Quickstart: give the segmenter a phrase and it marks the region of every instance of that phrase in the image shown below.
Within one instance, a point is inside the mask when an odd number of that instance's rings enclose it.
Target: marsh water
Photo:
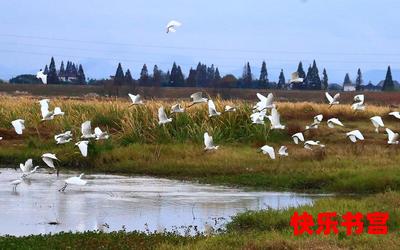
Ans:
[[[198,231],[202,231],[221,227],[235,214],[249,210],[256,210],[268,208],[278,209],[312,203],[316,196],[279,192],[257,192],[238,189],[158,178],[137,176],[132,177],[100,174],[83,176],[88,182],[86,186],[68,186],[64,193],[58,191],[63,185],[66,178],[80,174],[62,174],[58,177],[54,174],[49,174],[45,168],[19,185],[14,192],[10,182],[22,176],[19,170],[9,169],[0,169],[0,235],[6,234],[19,236],[23,235],[55,233],[63,231],[74,231],[101,230],[106,232],[124,229],[128,231],[175,231],[192,234],[196,231],[188,231],[189,226],[196,226]]]

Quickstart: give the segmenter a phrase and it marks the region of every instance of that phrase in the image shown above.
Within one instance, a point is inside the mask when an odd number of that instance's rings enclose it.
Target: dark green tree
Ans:
[[[187,76],[186,82],[188,86],[196,86],[196,70],[191,68],[190,68],[188,78]]]
[[[249,62],[247,62],[244,67],[244,68],[242,76],[242,80],[246,87],[250,86],[252,82],[252,75],[251,68]]]
[[[268,74],[267,70],[266,63],[265,61],[262,62],[262,66],[261,68],[259,80],[260,84],[263,84],[261,85],[265,86],[267,85],[269,81],[268,78]]]
[[[304,78],[302,79],[306,78],[306,74],[303,68],[303,65],[301,61],[300,60],[297,71],[299,78]]]
[[[59,76],[58,74],[59,77],[64,77],[65,75],[65,67],[63,62],[62,60],[59,72]]]
[[[46,74],[48,74],[49,71],[48,66],[46,63],[43,73]]]
[[[277,87],[279,89],[283,89],[285,86],[286,82],[285,77],[283,71],[283,70],[282,68],[279,76],[279,79]]]
[[[119,86],[123,85],[125,82],[125,78],[124,73],[122,68],[121,63],[119,63],[114,77],[114,85]]]
[[[82,66],[80,63],[78,70],[77,78],[78,84],[86,84],[86,77]]]
[[[139,81],[139,82],[141,85],[145,85],[148,84],[149,80],[149,75],[148,71],[147,66],[148,65],[144,64],[141,70]]]
[[[176,83],[179,86],[183,86],[185,81],[185,79],[182,71],[180,66],[177,67]]]
[[[362,84],[363,82],[361,69],[359,68],[357,72],[356,85],[356,90],[358,91],[362,90]]]
[[[172,67],[169,79],[169,85],[171,86],[175,86],[177,84],[178,80],[178,67],[175,62],[174,62]]]
[[[51,61],[49,67],[47,78],[48,85],[49,84],[57,84],[59,83],[58,74],[57,76],[57,71],[54,59],[52,56]]]
[[[323,90],[327,90],[328,88],[329,82],[327,73],[325,67],[323,71],[322,87]]]
[[[207,73],[207,66],[205,64],[201,64],[201,62],[199,62],[196,69],[196,86],[199,87],[204,87],[206,85]]]
[[[311,81],[309,85],[310,88],[314,90],[321,90],[321,80],[319,75],[319,71],[315,60],[313,61],[312,70],[312,74]]]
[[[128,86],[132,86],[134,84],[134,80],[129,69],[128,68],[125,74],[125,81],[124,79],[125,84],[130,85]]]
[[[159,70],[157,65],[154,65],[153,70],[153,84],[156,86],[160,86],[161,82],[161,70]]]
[[[392,77],[391,68],[389,65],[388,67],[385,80],[384,81],[382,89],[384,91],[394,91],[395,89],[394,82]]]
[[[343,84],[343,85],[347,84],[345,85],[349,84],[352,84],[351,80],[348,73],[346,73]]]

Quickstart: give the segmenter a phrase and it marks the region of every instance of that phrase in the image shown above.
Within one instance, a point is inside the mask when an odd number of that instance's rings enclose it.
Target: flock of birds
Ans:
[[[280,122],[280,115],[274,102],[274,97],[271,92],[267,97],[257,92],[258,101],[253,108],[253,112],[250,116],[252,123],[256,125],[264,125],[267,118],[270,122],[270,130],[284,130],[285,126]],[[186,108],[178,104],[172,105],[170,113],[185,113],[187,108],[204,103],[208,104],[208,114],[210,118],[222,115],[223,113],[236,112],[236,108],[228,105],[225,106],[223,111],[218,111],[213,100],[203,97],[203,92],[198,92],[191,95],[191,103]],[[75,143],[83,157],[87,157],[90,140],[106,140],[110,137],[108,132],[103,131],[97,126],[92,133],[91,121],[86,121],[81,124],[81,140]],[[326,146],[319,142],[321,141],[305,140],[304,132],[308,130],[318,129],[323,120],[323,115],[319,114],[314,117],[313,122],[305,127],[305,130],[298,132],[292,135],[293,143],[298,144],[303,143],[305,149],[312,150],[318,147],[322,148]],[[41,112],[42,122],[54,120],[57,116],[65,116],[60,107],[56,107],[52,110],[49,110],[50,99],[44,99],[39,101]],[[20,163],[20,168],[22,175],[17,179],[11,182],[14,192],[22,181],[35,173],[39,169],[39,165],[34,167],[32,159],[28,159],[24,164]],[[82,186],[87,184],[87,180],[82,180],[83,174],[69,178],[64,181],[64,186],[58,191],[64,191],[68,185],[77,185]],[[65,144],[72,141],[73,135],[71,131],[68,131],[54,136],[55,144]],[[213,138],[208,132],[204,132],[204,151],[211,151],[216,150],[220,147],[214,144]],[[355,96],[351,108],[356,111],[360,111],[365,110],[365,96],[361,94]],[[173,118],[168,116],[163,106],[158,108],[158,124],[161,126],[172,122]],[[49,153],[44,153],[41,157],[44,163],[50,168],[58,172],[54,165],[54,161],[59,161],[55,154]],[[364,140],[363,134],[358,130],[354,130],[346,133],[346,137],[353,143]],[[18,135],[22,135],[25,128],[25,121],[22,119],[18,119],[11,122],[11,124]],[[388,144],[399,144],[399,134],[394,132],[390,128],[385,128],[388,138]],[[370,118],[376,132],[379,133],[379,129],[385,127],[382,119],[379,115]],[[265,145],[259,149],[264,154],[268,155],[272,160],[276,159],[275,149],[269,145]],[[325,92],[326,98],[330,107],[339,104],[340,93],[338,93],[332,97],[328,92]],[[343,123],[337,118],[331,118],[326,121],[328,127],[332,129],[338,126],[344,127]],[[140,95],[128,94],[131,101],[131,105],[145,105]],[[280,157],[284,157],[289,156],[288,148],[284,145],[279,148],[277,152]],[[391,112],[390,115],[400,120],[400,112]]]

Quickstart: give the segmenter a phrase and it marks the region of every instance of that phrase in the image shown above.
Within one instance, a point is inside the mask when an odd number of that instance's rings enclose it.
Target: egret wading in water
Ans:
[[[21,178],[16,180],[15,180],[10,183],[13,187],[13,191],[15,192],[17,188],[18,185],[22,183],[22,179]]]
[[[60,189],[57,191],[61,192],[64,192],[68,185],[72,185],[83,186],[87,184],[87,182],[88,181],[80,179],[82,178],[84,174],[83,173],[79,175],[81,176],[75,177],[71,177],[65,180],[64,182],[65,182],[64,186]]]

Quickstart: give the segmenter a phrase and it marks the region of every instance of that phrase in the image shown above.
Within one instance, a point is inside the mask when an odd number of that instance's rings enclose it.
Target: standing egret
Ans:
[[[329,128],[335,128],[335,126],[342,126],[342,127],[344,126],[340,120],[336,118],[332,118],[328,120],[327,123],[327,124]]]
[[[313,150],[313,147],[317,147],[318,146],[322,148],[323,148],[326,146],[322,144],[321,145],[319,141],[318,141],[309,140],[304,143],[304,148],[309,150]]]
[[[20,135],[22,135],[24,128],[25,130],[25,124],[24,126],[25,121],[21,119],[18,119],[11,122],[11,123],[14,128],[16,133]]]
[[[172,122],[172,118],[168,118],[166,114],[163,106],[162,106],[158,109],[158,113],[159,125],[162,125]]]
[[[13,191],[15,192],[17,188],[18,185],[22,183],[22,179],[21,178],[16,180],[15,180],[10,183],[12,186],[13,184]]]
[[[394,133],[393,131],[388,128],[386,128],[386,132],[388,135],[388,144],[399,144],[398,138],[399,140],[399,135],[398,133]]]
[[[348,137],[354,144],[355,142],[356,144],[357,140],[363,141],[364,140],[364,136],[362,134],[359,130],[352,130],[354,131],[349,131],[351,132],[346,133],[346,137]]]
[[[180,22],[173,20],[172,20],[169,22],[168,23],[166,27],[166,32],[167,34],[171,32],[174,32],[172,33],[176,32],[176,28],[181,26],[182,24]]]
[[[370,119],[372,123],[375,128],[376,133],[379,133],[379,127],[384,127],[384,124],[382,118],[379,116],[375,116],[371,118]]]
[[[266,155],[267,153],[271,159],[274,160],[276,158],[274,148],[270,146],[266,145],[265,144],[262,148],[261,146],[261,152]]]
[[[72,135],[71,131],[67,131],[65,132],[54,136],[54,138],[57,144],[64,144],[70,142],[72,139]]]
[[[207,151],[216,150],[220,147],[219,146],[215,146],[213,141],[213,137],[211,136],[209,136],[208,132],[205,132],[204,135],[204,143],[205,147],[204,150]]]
[[[82,178],[84,174],[83,173],[76,177],[77,176],[68,178],[63,182],[65,182],[64,186],[58,191],[64,192],[66,188],[68,185],[72,185],[83,186],[87,184],[87,182],[88,181],[80,179]]]
[[[202,97],[203,93],[201,92],[195,92],[197,93],[193,93],[190,97],[192,100],[191,104],[187,107],[190,107],[196,104],[203,103],[207,103],[208,99]]]
[[[209,100],[208,101],[208,109],[209,117],[217,116],[221,115],[221,112],[218,112],[216,109],[216,107],[213,101],[211,99]]]
[[[339,100],[340,94],[340,93],[335,94],[335,96],[333,97],[327,92],[325,92],[325,95],[327,99],[329,104],[329,108],[333,106],[334,105],[338,105],[339,103],[338,98]]]
[[[105,140],[109,138],[109,136],[107,132],[105,130],[104,132],[98,127],[97,126],[94,130],[95,136],[96,138],[94,139],[99,140]]]
[[[135,95],[128,93],[128,95],[130,98],[132,102],[131,106],[134,105],[139,105],[143,104],[143,100],[142,102],[141,97],[139,94]]]
[[[83,157],[87,157],[88,151],[88,147],[89,141],[80,141],[78,142],[74,145],[78,146],[79,149]]]
[[[302,132],[298,132],[298,133],[292,135],[293,140],[295,144],[299,144],[299,141],[304,142],[304,136]]]
[[[91,127],[91,121],[84,121],[86,122],[82,123],[81,127],[81,131],[82,135],[81,138],[86,139],[96,138],[95,137],[97,136],[94,134],[92,134]]]
[[[50,153],[46,153],[41,156],[43,161],[45,162],[47,166],[53,169],[55,169],[54,162],[54,160],[59,160],[56,156],[55,154]]]
[[[231,106],[227,105],[226,105],[224,109],[225,114],[227,112],[235,112],[236,110],[237,109]]]
[[[313,118],[313,123],[310,125],[305,127],[306,130],[313,129],[318,129],[319,124],[321,123],[323,119],[323,115],[321,114],[317,115]]]
[[[171,113],[181,113],[185,112],[185,110],[180,104],[176,104],[172,106],[171,109]]]
[[[278,149],[278,154],[283,157],[285,157],[289,155],[287,151],[287,147],[285,146],[281,146],[279,150]]]
[[[398,119],[400,119],[400,112],[396,111],[394,112],[390,112],[389,115],[393,116]]]
[[[37,71],[36,78],[41,80],[43,84],[47,84],[47,74],[44,74],[44,71],[41,69],[38,73]]]
[[[271,124],[271,129],[285,129],[285,126],[281,124],[280,119],[280,115],[275,107],[271,109],[271,115],[266,117],[270,120]]]

